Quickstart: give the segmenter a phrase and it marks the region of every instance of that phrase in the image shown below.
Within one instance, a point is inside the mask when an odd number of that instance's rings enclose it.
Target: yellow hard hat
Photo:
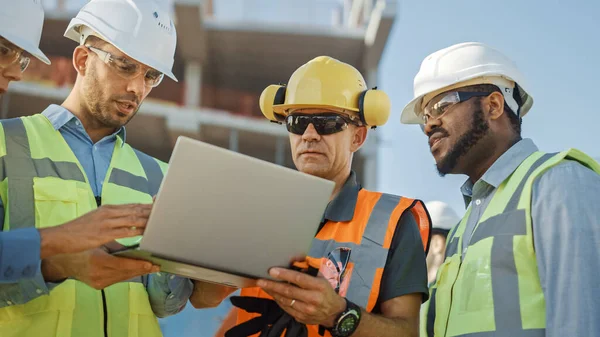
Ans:
[[[364,78],[356,68],[348,64],[327,56],[319,56],[298,68],[291,76],[287,85],[270,85],[261,94],[259,103],[262,112],[266,118],[274,122],[280,122],[293,110],[303,108],[325,108],[340,112],[352,111],[358,114],[363,124],[372,127],[381,126],[385,124],[389,118],[391,105],[389,97],[381,90],[367,88]]]

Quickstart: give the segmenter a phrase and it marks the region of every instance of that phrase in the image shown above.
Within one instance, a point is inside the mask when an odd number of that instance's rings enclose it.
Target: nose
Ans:
[[[140,98],[145,96],[146,92],[146,90],[150,90],[149,89],[145,84],[144,77],[146,76],[143,74],[141,75],[136,77],[130,80],[127,87],[127,91],[134,94],[138,97]]]
[[[440,126],[441,125],[441,121],[439,119],[433,118],[428,118],[426,123],[423,125],[421,125],[421,127],[424,133],[427,135],[434,129]]]
[[[305,141],[317,141],[319,140],[321,136],[320,136],[312,123],[310,124],[309,124],[301,138]]]
[[[4,68],[0,69],[2,76],[8,80],[8,82],[13,81],[18,81],[22,80],[22,74],[19,62],[15,62],[10,65]]]

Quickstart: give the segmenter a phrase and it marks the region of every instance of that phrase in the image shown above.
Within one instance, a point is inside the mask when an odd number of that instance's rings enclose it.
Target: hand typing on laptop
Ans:
[[[142,234],[147,222],[152,207],[151,203],[137,205],[104,205],[99,208],[61,226],[41,230],[42,242],[42,273],[46,281],[53,282],[61,281],[70,277],[77,279],[96,289],[102,289],[115,283],[127,280],[137,276],[156,272],[160,270],[150,262],[111,256],[108,247],[122,246],[113,240],[124,237]],[[62,242],[61,246],[55,243]]]

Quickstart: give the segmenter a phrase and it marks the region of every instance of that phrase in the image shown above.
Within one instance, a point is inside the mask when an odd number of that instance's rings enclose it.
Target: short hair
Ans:
[[[504,112],[508,117],[510,121],[512,128],[519,137],[521,134],[521,127],[522,121],[520,117],[514,112],[512,110],[505,102],[504,107]],[[478,84],[459,88],[457,91],[482,92],[498,92],[502,94],[502,92],[496,85],[490,84]]]

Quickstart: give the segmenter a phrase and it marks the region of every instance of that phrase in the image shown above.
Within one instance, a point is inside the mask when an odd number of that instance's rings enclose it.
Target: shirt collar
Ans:
[[[538,150],[538,148],[531,139],[522,139],[510,148],[498,158],[484,174],[477,183],[483,182],[495,188],[496,188],[512,174],[525,159]],[[474,184],[468,178],[461,188],[466,207],[470,203],[472,196]]]
[[[353,219],[359,192],[362,188],[357,181],[355,172],[351,171],[350,175],[346,181],[338,194],[328,205],[325,211],[324,219],[336,222],[347,222]]]
[[[52,104],[45,109],[42,113],[50,122],[54,128],[57,131],[66,125],[70,122],[78,122],[77,126],[81,126],[81,122],[76,116],[67,109],[59,105]],[[124,126],[108,137],[115,136],[121,137],[121,146],[125,145],[126,139],[126,130]]]

